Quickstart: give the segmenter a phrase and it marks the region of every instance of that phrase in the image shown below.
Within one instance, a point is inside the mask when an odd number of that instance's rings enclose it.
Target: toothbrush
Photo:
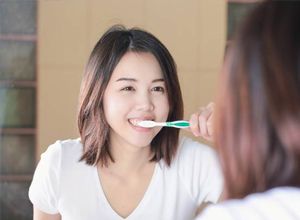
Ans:
[[[180,128],[186,128],[190,126],[190,123],[187,121],[180,121],[166,122],[162,122],[146,121],[142,121],[138,122],[138,125],[142,127],[149,128],[157,126],[171,127]]]

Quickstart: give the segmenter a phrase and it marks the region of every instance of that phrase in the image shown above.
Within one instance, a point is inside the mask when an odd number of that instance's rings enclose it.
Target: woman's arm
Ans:
[[[34,206],[34,216],[33,220],[61,220],[61,215],[59,213],[57,214],[52,215],[44,213]]]

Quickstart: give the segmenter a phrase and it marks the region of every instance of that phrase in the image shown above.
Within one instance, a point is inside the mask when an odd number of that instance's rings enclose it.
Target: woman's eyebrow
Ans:
[[[116,80],[116,82],[121,81],[128,81],[137,82],[137,80],[133,78],[120,78]],[[151,82],[153,83],[158,82],[164,82],[164,79],[162,78],[158,78],[160,79],[155,79]]]
[[[164,79],[162,78],[158,78],[160,79],[156,79],[152,81],[152,83],[159,82],[164,82]]]
[[[121,81],[130,81],[137,82],[137,80],[133,78],[118,78],[120,79],[116,80],[116,82]]]

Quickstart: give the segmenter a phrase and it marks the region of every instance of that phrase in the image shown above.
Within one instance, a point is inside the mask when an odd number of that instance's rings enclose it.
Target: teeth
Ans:
[[[139,126],[139,122],[143,120],[135,119],[130,119],[129,121],[132,125],[137,126]]]
[[[139,125],[141,121],[145,121],[144,120],[138,119],[130,119],[128,120],[132,125],[140,127],[140,125]],[[153,121],[152,119],[151,121]]]

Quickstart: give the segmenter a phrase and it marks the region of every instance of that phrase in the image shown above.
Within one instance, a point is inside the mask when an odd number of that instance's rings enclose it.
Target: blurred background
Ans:
[[[166,45],[177,63],[185,107],[185,119],[189,119],[190,114],[194,112],[201,106],[205,105],[214,100],[220,71],[226,48],[230,43],[232,32],[238,23],[258,1],[251,0],[99,0],[0,0],[0,178],[0,220],[27,220],[32,219],[32,206],[28,199],[28,189],[33,176],[35,167],[46,148],[57,140],[74,138],[78,137],[76,118],[79,89],[82,75],[89,55],[94,45],[109,26],[120,23],[129,28],[136,26],[150,31]],[[213,145],[198,137],[199,141],[211,146]],[[191,133],[184,132],[180,134],[192,137]]]

